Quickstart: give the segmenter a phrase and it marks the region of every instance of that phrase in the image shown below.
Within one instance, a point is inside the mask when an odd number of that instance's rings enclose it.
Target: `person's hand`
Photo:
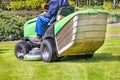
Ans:
[[[57,20],[59,20],[63,18],[65,16],[59,15],[57,16]]]
[[[47,11],[46,9],[41,9],[40,11],[40,15],[45,15]]]
[[[44,7],[44,9],[48,9],[48,4],[45,4]]]
[[[42,4],[42,7],[41,5],[42,9],[48,9],[48,5],[45,3],[46,4]]]
[[[46,12],[44,11],[39,15],[45,15]]]

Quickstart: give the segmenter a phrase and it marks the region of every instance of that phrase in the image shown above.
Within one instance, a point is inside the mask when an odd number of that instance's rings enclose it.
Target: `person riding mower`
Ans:
[[[45,26],[44,33],[42,37],[42,41],[38,42],[34,41],[31,40],[36,37],[36,33],[34,31],[36,26],[36,22],[37,18],[32,19],[28,21],[24,24],[24,37],[26,38],[22,41],[17,43],[14,50],[15,52],[16,57],[21,60],[41,60],[47,62],[59,61],[60,57],[72,55],[85,55],[89,57],[92,57],[95,51],[102,46],[103,42],[104,44],[106,30],[107,20],[107,12],[103,10],[93,9],[82,10],[76,11],[71,7],[69,6],[64,6],[66,7],[61,7],[58,11],[57,16],[63,17],[59,20],[56,20],[53,24]]]

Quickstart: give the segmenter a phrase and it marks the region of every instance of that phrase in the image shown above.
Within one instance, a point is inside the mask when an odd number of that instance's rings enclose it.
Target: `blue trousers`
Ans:
[[[37,19],[36,24],[35,32],[40,35],[43,35],[44,33],[44,29],[45,25],[47,25],[50,21],[50,19],[45,17],[41,15],[39,15]]]

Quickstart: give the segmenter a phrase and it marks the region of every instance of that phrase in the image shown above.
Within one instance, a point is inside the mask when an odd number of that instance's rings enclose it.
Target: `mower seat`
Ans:
[[[74,8],[70,6],[63,6],[65,7],[61,7],[58,11],[57,16],[60,15],[64,16],[65,17],[70,14],[74,12]]]

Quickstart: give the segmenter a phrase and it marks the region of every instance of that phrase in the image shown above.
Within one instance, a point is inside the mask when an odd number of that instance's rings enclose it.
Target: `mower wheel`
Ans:
[[[30,47],[28,43],[23,41],[22,42],[18,42],[15,47],[14,49],[15,55],[18,59],[23,60],[24,59],[24,55],[28,53],[31,48]]]
[[[41,45],[41,55],[42,61],[46,62],[50,62],[57,61],[58,58],[56,54],[56,48],[54,40],[50,39],[46,39],[45,41],[44,39]]]

